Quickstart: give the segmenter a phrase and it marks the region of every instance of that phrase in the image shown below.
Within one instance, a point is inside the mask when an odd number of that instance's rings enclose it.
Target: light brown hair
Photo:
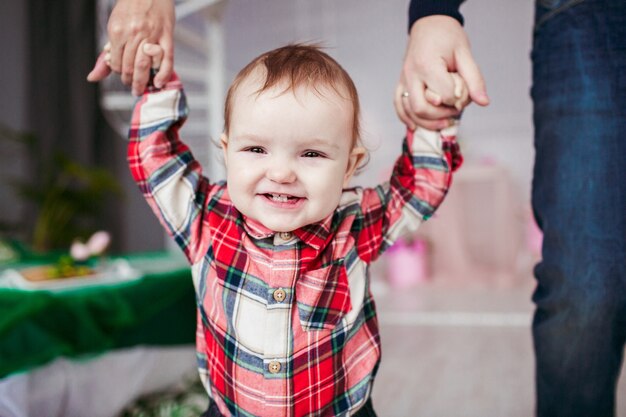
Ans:
[[[330,87],[341,97],[351,102],[353,109],[352,146],[360,145],[360,107],[358,95],[355,85],[348,74],[334,59],[324,52],[316,45],[290,44],[262,54],[253,60],[238,73],[228,90],[225,102],[224,115],[224,133],[228,136],[233,98],[240,84],[259,68],[263,69],[265,79],[262,86],[255,93],[260,94],[282,83],[286,84],[283,92],[293,92],[299,87],[303,86],[314,89],[318,94],[322,95],[322,87]],[[348,97],[344,97],[347,92]]]

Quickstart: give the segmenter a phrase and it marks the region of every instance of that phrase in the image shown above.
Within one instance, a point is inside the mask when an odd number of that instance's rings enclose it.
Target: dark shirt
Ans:
[[[455,18],[462,24],[464,23],[463,17],[459,11],[459,7],[464,0],[411,0],[409,8],[409,31],[414,22],[420,18],[432,15],[446,15]]]

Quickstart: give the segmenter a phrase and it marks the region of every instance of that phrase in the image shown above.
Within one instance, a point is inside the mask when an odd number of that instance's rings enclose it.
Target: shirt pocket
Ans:
[[[236,321],[236,316],[242,304],[241,300],[247,298],[247,294],[254,291],[248,288],[251,281],[246,279],[249,265],[248,257],[244,251],[234,251],[230,253],[219,253],[215,260],[209,264],[199,264],[196,273],[200,278],[200,283],[197,288],[197,296],[199,300],[203,320],[224,331],[231,329]]]
[[[324,268],[304,272],[298,279],[295,287],[297,307],[302,328],[306,331],[319,330],[332,330],[351,309],[351,301],[346,269],[343,264],[343,260],[339,260]]]

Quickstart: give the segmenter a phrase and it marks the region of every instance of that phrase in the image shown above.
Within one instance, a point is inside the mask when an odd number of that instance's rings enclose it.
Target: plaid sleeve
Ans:
[[[366,262],[371,262],[403,235],[413,232],[434,213],[443,200],[451,184],[452,174],[462,163],[462,157],[456,140],[457,124],[441,131],[431,131],[419,128],[414,132],[408,131],[403,146],[403,152],[396,162],[389,182],[372,189],[364,189],[361,205],[360,229],[357,235],[357,253]]]
[[[179,138],[179,130],[186,118],[188,113],[184,91],[178,77],[174,76],[161,91],[150,87],[137,102],[133,112],[129,134],[128,161],[131,173],[148,203],[166,230],[182,249],[191,263],[195,263],[206,251],[208,227],[203,227],[207,203],[219,187],[210,183],[202,174],[201,166],[193,157],[189,149]]]

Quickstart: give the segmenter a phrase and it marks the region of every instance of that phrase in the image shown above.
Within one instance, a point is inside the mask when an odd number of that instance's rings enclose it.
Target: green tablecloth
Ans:
[[[128,257],[131,265],[148,272],[139,279],[117,283],[52,292],[0,288],[0,377],[27,370],[46,363],[59,356],[74,357],[97,354],[113,349],[141,345],[172,345],[193,343],[195,336],[195,297],[189,268],[179,261],[172,262],[171,256],[164,253],[157,253]]]

